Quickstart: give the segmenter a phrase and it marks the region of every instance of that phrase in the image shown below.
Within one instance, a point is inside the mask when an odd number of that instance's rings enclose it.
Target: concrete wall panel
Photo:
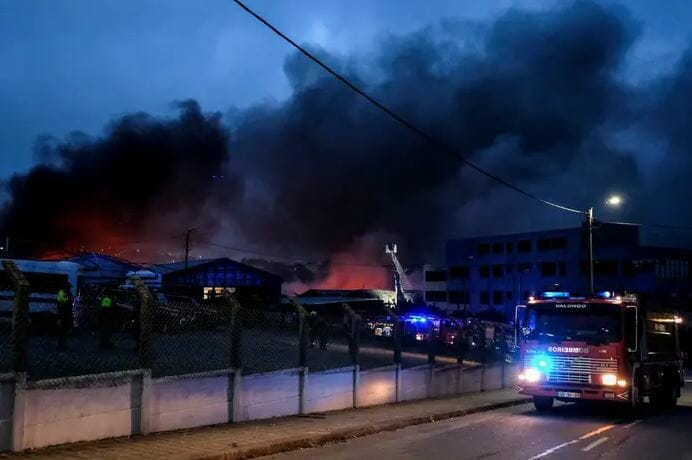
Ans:
[[[234,409],[234,421],[244,421],[271,418],[298,414],[300,405],[299,388],[299,371],[292,371],[244,376],[240,379],[238,403]]]
[[[341,370],[336,372],[310,373],[308,377],[307,394],[307,412],[322,412],[334,410],[339,410],[353,407],[353,370]]]
[[[502,388],[502,364],[490,366],[489,365],[486,369],[484,381],[484,390],[494,390]]]
[[[462,393],[473,392],[479,392],[481,389],[481,374],[482,370],[479,366],[474,368],[470,368],[464,369],[462,376]]]
[[[196,427],[224,423],[228,422],[228,394],[229,376],[224,376],[185,378],[175,380],[169,379],[152,382],[150,427],[152,432]]]
[[[396,369],[392,367],[368,370],[360,373],[357,400],[358,407],[362,407],[390,403],[396,401]]]
[[[401,395],[400,399],[403,401],[426,398],[427,394],[427,389],[432,365],[426,365],[413,368],[403,369],[401,373]]]
[[[112,437],[126,436],[132,434],[133,418],[131,404],[131,382],[111,386],[105,385],[93,388],[33,389],[26,391],[24,438],[24,448],[34,448],[58,444],[101,439]]]
[[[432,393],[431,396],[436,397],[452,395],[460,392],[460,382],[459,382],[461,371],[460,373],[461,366],[457,365],[434,369]]]

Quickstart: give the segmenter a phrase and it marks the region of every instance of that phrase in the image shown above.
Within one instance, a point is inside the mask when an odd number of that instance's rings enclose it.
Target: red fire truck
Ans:
[[[550,292],[517,307],[515,317],[516,336],[514,341],[519,347],[520,356],[519,393],[532,396],[537,411],[545,411],[552,408],[554,400],[567,401],[609,401],[625,403],[638,409],[646,396],[653,405],[675,406],[684,382],[683,362],[678,339],[679,317],[659,302],[650,301],[642,302],[635,296],[617,296],[604,292],[597,296],[573,297],[566,293]]]

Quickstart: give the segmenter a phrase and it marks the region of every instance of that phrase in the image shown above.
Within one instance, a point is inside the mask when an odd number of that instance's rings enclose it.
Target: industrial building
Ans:
[[[241,297],[251,296],[261,298],[266,302],[280,302],[282,279],[273,274],[227,258],[210,259],[190,260],[186,267],[184,262],[150,265],[148,269],[162,275],[162,288],[168,292],[182,294],[198,299],[207,299],[220,295],[222,290],[226,288],[233,290]]]
[[[451,311],[467,309],[473,312],[495,309],[511,317],[514,306],[540,291],[557,290],[584,293],[588,292],[588,246],[587,233],[582,227],[526,233],[451,240],[446,243],[445,263],[440,266],[425,266],[425,303]],[[692,290],[690,267],[692,260],[692,250],[643,245],[639,227],[628,225],[600,224],[593,234],[595,289],[599,291],[688,295]]]

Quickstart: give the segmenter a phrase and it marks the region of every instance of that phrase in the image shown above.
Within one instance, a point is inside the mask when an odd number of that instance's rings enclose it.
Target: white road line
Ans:
[[[615,427],[615,425],[605,425],[576,439],[566,442],[551,448],[535,456],[530,458],[529,460],[533,460],[541,458],[549,455],[560,449],[561,449],[569,445],[575,444],[581,441],[598,435]]]
[[[638,419],[628,424],[623,427],[625,429],[629,428],[637,424],[642,422],[643,421],[642,419]]]
[[[582,449],[583,452],[587,452],[601,444],[605,442],[610,438],[606,436],[595,441],[590,444]]]

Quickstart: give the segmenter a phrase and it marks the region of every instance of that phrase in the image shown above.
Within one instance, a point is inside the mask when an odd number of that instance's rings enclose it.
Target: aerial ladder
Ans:
[[[395,296],[395,309],[399,310],[404,304],[413,302],[413,299],[410,293],[412,290],[412,286],[397,256],[397,245],[393,243],[385,244],[385,253],[390,255],[393,265],[393,273]]]

